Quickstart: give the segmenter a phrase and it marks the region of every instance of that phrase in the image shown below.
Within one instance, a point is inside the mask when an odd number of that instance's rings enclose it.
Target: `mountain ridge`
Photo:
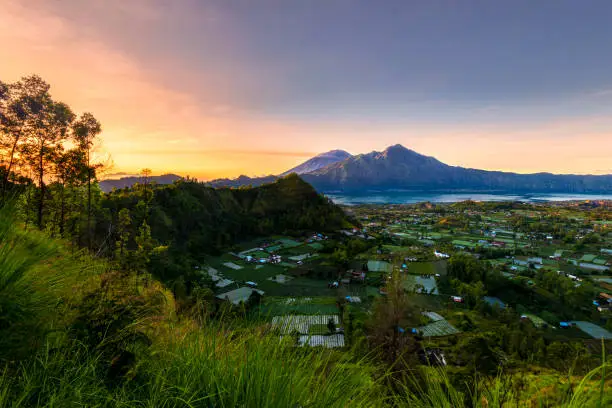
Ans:
[[[384,150],[355,155],[309,172],[300,174],[303,179],[313,185],[320,192],[388,191],[394,190],[445,191],[477,191],[534,192],[601,193],[612,192],[612,175],[592,175],[556,174],[545,172],[527,174],[510,172],[485,170],[448,165],[431,156],[421,154],[396,143]],[[263,178],[251,178],[244,176],[241,180],[235,179],[229,182],[218,180],[211,181],[211,185],[218,187],[239,187],[243,181],[251,185],[260,185],[276,179],[273,175]]]
[[[106,193],[110,192],[114,189],[120,189],[128,187],[132,187],[134,184],[142,182],[143,177],[139,176],[129,176],[127,177],[122,177],[118,179],[111,179],[101,180],[99,183],[101,190]],[[171,184],[183,178],[181,176],[171,173],[155,176],[150,176],[148,181],[163,185],[166,184]]]

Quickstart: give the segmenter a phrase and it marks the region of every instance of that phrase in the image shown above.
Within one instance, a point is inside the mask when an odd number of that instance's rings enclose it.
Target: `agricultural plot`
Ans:
[[[345,343],[343,334],[337,334],[328,336],[318,335],[300,336],[298,340],[301,347],[302,346],[308,346],[315,347],[319,346],[327,348],[333,348],[344,347]]]
[[[453,240],[451,243],[455,246],[461,247],[474,248],[479,244],[469,241],[463,240]]]
[[[505,307],[505,303],[497,297],[486,296],[482,298],[485,302],[492,306],[496,306],[500,308],[504,308]]]
[[[595,324],[585,321],[572,321],[571,323],[575,324],[578,328],[592,337],[596,339],[612,340],[612,333],[605,329]]]
[[[338,315],[316,315],[312,316],[304,315],[288,315],[284,316],[275,316],[272,320],[272,326],[279,329],[282,334],[290,334],[294,332],[298,332],[301,334],[310,334],[310,326],[315,325],[327,325],[330,319],[331,319],[337,327],[340,323]]]
[[[277,275],[276,275],[269,278],[266,280],[272,281],[278,283],[284,284],[289,282],[289,281],[293,279],[293,277],[281,274]]]
[[[232,262],[226,262],[222,264],[228,268],[235,270],[239,270],[243,268],[243,267]]]
[[[369,261],[367,262],[368,270],[374,272],[384,272],[388,273],[392,272],[393,268],[391,264],[387,262],[383,261],[379,261],[373,260],[374,261]]]
[[[309,258],[313,256],[313,254],[309,253],[304,253],[304,254],[292,256],[291,256],[287,259],[294,261],[302,261]]]
[[[311,243],[307,245],[317,251],[322,249],[324,248],[323,244],[317,242],[313,242],[315,243]]]
[[[439,293],[436,281],[434,277],[426,277],[411,275],[407,275],[404,284],[404,288],[409,291],[415,291],[418,293],[431,294],[438,295]]]
[[[291,248],[296,247],[302,245],[302,243],[288,238],[282,238],[277,241],[282,245],[283,248]]]
[[[423,326],[417,329],[424,337],[438,337],[452,335],[461,332],[457,329],[446,320],[439,320],[431,323],[425,326]]]
[[[264,304],[260,305],[259,310],[259,314],[266,316],[288,315],[292,314],[303,315],[332,315],[338,313],[336,302],[334,297],[281,297],[279,298],[268,298],[264,299]]]
[[[531,314],[525,314],[520,317],[524,318],[523,317],[528,319],[533,323],[535,327],[540,328],[544,327],[549,326],[549,324],[541,318],[535,315]]]
[[[444,317],[438,314],[439,313],[432,312],[428,311],[430,312],[422,312],[422,314],[430,319],[435,322],[436,321],[444,320]]]
[[[413,262],[407,264],[407,272],[412,274],[425,275],[430,275],[439,274],[444,276],[447,272],[447,261],[443,260],[438,261],[428,262]]]

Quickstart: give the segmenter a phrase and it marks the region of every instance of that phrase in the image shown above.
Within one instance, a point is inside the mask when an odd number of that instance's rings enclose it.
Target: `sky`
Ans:
[[[398,143],[452,165],[503,171],[596,174],[612,174],[612,3],[608,0],[453,0],[0,0],[0,80],[11,83],[28,74],[38,74],[51,84],[52,96],[69,104],[77,112],[92,112],[103,125],[100,157],[112,157],[111,174],[131,174],[148,167],[156,174],[170,172],[204,179],[280,173],[318,153],[341,148],[353,154],[365,153]]]

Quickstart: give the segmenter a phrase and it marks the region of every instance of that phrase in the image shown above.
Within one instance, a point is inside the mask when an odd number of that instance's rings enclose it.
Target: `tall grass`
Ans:
[[[187,319],[181,320],[174,315],[173,297],[156,282],[144,283],[142,279],[133,280],[134,293],[144,294],[145,306],[155,308],[163,301],[167,306],[145,321],[134,321],[132,325],[140,325],[154,342],[149,346],[134,343],[130,349],[136,361],[122,381],[111,383],[107,381],[108,358],[99,349],[71,339],[68,329],[83,293],[100,284],[95,277],[105,266],[82,254],[72,257],[58,244],[38,233],[25,233],[13,223],[9,212],[0,208],[0,408],[17,407],[138,407],[147,408],[202,407],[268,407],[272,408],[341,407],[504,407],[527,406],[530,401],[514,388],[510,376],[499,376],[491,380],[469,381],[469,385],[458,389],[445,368],[423,368],[421,378],[388,386],[395,376],[367,359],[359,359],[350,351],[319,350],[294,347],[292,341],[283,341],[263,326],[224,326],[220,323],[209,323],[199,326]],[[558,406],[577,408],[609,406],[610,363],[605,363],[584,377],[567,397],[536,397],[534,406]]]
[[[82,253],[70,255],[56,242],[37,232],[25,232],[13,220],[14,207],[8,204],[0,207],[0,364],[10,358],[20,357],[31,352],[49,332],[56,328],[59,319],[70,306],[70,301],[88,281],[86,278],[96,274],[97,264],[88,264],[81,261]]]
[[[561,382],[562,376],[557,376],[557,382],[556,386],[543,387],[535,392],[516,387],[515,380],[524,373],[509,374],[500,374],[493,378],[474,379],[478,377],[467,377],[464,387],[460,388],[450,380],[448,369],[444,368],[423,368],[421,372],[422,376],[417,380],[414,376],[412,381],[403,382],[397,386],[401,390],[394,398],[394,405],[419,408],[493,408],[516,407],[550,407],[573,408],[600,408],[612,406],[612,377],[609,370],[612,365],[604,359],[604,363],[577,380],[577,386],[572,390],[571,381],[576,381],[572,376],[568,376],[568,381]]]
[[[374,379],[372,366],[361,362],[351,362],[341,353],[330,351],[317,351],[298,349],[275,338],[249,331],[237,337],[231,332],[213,328],[209,331],[198,331],[154,348],[138,366],[132,379],[117,387],[108,387],[104,382],[95,357],[77,345],[57,352],[49,346],[33,361],[23,364],[17,376],[0,375],[0,407],[27,407],[34,406],[57,407],[75,406],[108,407],[360,407],[385,406],[385,397],[379,384]]]

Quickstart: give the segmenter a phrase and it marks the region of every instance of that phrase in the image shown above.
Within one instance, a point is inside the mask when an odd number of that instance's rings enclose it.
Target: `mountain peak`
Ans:
[[[405,160],[409,158],[413,159],[418,158],[423,158],[426,157],[412,150],[407,148],[400,144],[396,144],[386,148],[380,155],[383,157],[391,159]]]
[[[339,149],[335,149],[330,151],[319,154],[314,157],[342,157],[347,158],[351,156],[351,154],[343,150]]]
[[[352,156],[346,151],[337,149],[320,154],[283,173],[279,176],[284,176],[291,173],[303,174],[315,171],[327,166],[344,160]]]
[[[409,154],[415,154],[421,156],[420,154],[400,144],[396,144],[388,147],[383,151],[383,154],[404,154],[402,155]]]
[[[400,144],[396,144],[394,145],[388,146],[385,150],[385,152],[390,151],[412,151]]]

